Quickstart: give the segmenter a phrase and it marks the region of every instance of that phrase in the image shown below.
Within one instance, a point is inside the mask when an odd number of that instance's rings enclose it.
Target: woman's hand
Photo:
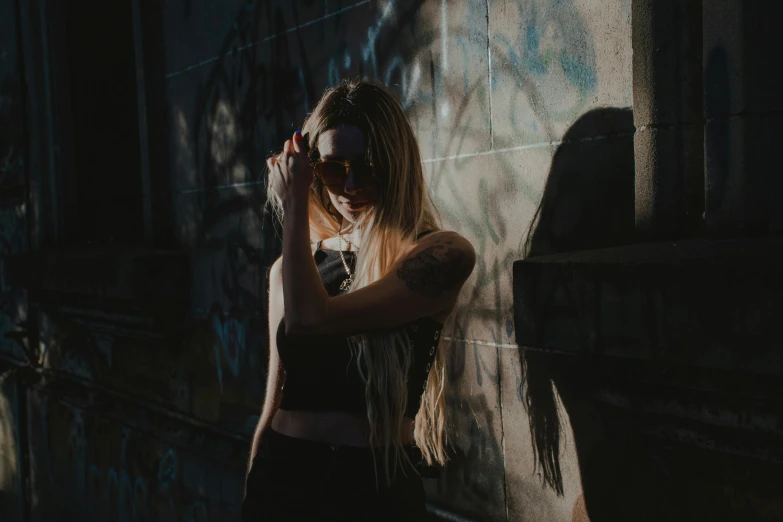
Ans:
[[[308,143],[298,130],[293,136],[292,140],[287,140],[284,145],[282,153],[267,160],[267,165],[270,171],[270,182],[274,191],[280,198],[285,208],[293,203],[307,203],[308,192],[312,183],[313,175],[308,154]]]

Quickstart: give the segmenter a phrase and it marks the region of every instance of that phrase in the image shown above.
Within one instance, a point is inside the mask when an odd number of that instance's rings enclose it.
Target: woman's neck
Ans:
[[[359,250],[361,241],[359,232],[351,227],[350,229],[344,229],[341,234],[323,240],[321,245],[323,249],[332,250],[340,250],[340,235],[342,238],[342,251],[353,251],[355,252]]]

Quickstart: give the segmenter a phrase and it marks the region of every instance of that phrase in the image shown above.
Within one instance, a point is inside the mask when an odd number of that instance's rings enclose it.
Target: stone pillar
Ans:
[[[636,198],[636,228],[638,238],[651,240],[680,238],[698,235],[701,230],[703,207],[703,166],[701,96],[701,63],[702,13],[701,0],[634,0],[632,7],[633,74],[633,98],[635,126]]]
[[[780,201],[783,196],[783,177],[777,152],[783,140],[781,121],[783,83],[780,58],[783,45],[778,28],[783,10],[779,2],[759,2],[735,0],[726,0],[719,2],[704,2],[703,10],[704,28],[703,50],[704,88],[706,203],[705,213],[707,233],[713,236],[749,236],[766,235],[783,231],[783,213],[780,209]]]

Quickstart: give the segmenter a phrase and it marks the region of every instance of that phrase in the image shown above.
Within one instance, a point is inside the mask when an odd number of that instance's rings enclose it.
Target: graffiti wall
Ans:
[[[17,13],[14,3],[6,2],[0,5],[0,275],[7,257],[27,250],[27,214],[25,202],[25,116],[23,81],[16,23]],[[21,438],[20,423],[25,417],[20,410],[20,387],[17,373],[2,367],[0,371],[0,511],[4,520],[16,521],[21,519],[24,505]],[[27,319],[27,307],[26,292],[10,288],[4,278],[0,276],[0,356],[21,362],[26,360],[29,344],[20,332]]]
[[[185,427],[167,415],[148,411],[120,401],[92,404],[89,398],[68,387],[50,384],[47,390],[32,389],[28,397],[32,414],[29,425],[36,451],[31,465],[32,489],[32,520],[162,520],[197,521],[238,519],[243,489],[243,471],[241,453],[245,452],[245,444],[237,439],[231,444],[208,427]]]
[[[25,197],[26,180],[24,174],[25,152],[25,113],[22,69],[17,40],[19,36],[16,25],[16,10],[14,4],[6,2],[0,8],[0,93],[0,268],[7,256],[24,251],[28,249]],[[26,293],[12,290],[7,283],[0,278],[0,333],[4,339],[0,349],[10,357],[24,358],[19,338],[12,333],[21,322],[27,319]]]
[[[446,226],[470,238],[478,254],[478,265],[464,292],[444,348],[448,353],[449,400],[456,454],[437,480],[428,480],[429,500],[462,516],[485,520],[569,520],[582,515],[580,482],[572,442],[564,441],[564,496],[543,487],[539,473],[534,469],[527,415],[523,402],[521,365],[512,322],[511,262],[524,256],[526,232],[535,217],[556,152],[566,156],[587,141],[621,138],[616,146],[632,151],[630,111],[622,126],[588,125],[569,138],[565,132],[586,113],[601,108],[625,109],[631,106],[630,1],[384,1],[329,2],[236,3],[233,10],[198,1],[164,7],[165,33],[171,43],[166,50],[166,84],[171,132],[171,161],[179,240],[192,250],[197,273],[193,314],[208,323],[214,343],[215,379],[223,395],[252,394],[259,399],[257,377],[263,369],[264,325],[252,319],[262,312],[264,270],[280,248],[272,225],[263,213],[263,165],[314,106],[324,89],[346,77],[367,76],[383,80],[397,91],[417,133],[429,185]],[[574,205],[565,205],[554,225],[554,235],[570,234],[580,218]]]
[[[253,0],[87,3],[76,0],[11,0],[0,3],[0,519],[14,522],[75,520],[237,520],[249,445],[263,399],[268,352],[267,270],[281,251],[280,230],[265,210],[264,162],[299,126],[326,88],[348,77],[373,77],[396,91],[418,136],[426,179],[446,227],[470,239],[479,259],[443,335],[452,459],[436,476],[425,478],[429,510],[438,520],[545,521],[636,520],[780,520],[780,358],[774,340],[781,246],[781,220],[775,150],[780,105],[769,50],[779,46],[772,3],[657,2],[646,0]],[[620,244],[666,237],[665,243]]]
[[[535,252],[556,251],[565,240],[581,237],[611,245],[623,235],[584,218],[604,209],[607,195],[632,178],[631,68],[630,0],[381,0],[223,1],[186,0],[181,2],[132,2],[135,54],[146,106],[140,141],[148,140],[150,172],[171,191],[153,194],[172,211],[153,216],[156,223],[171,221],[171,237],[145,250],[137,245],[95,249],[89,244],[47,263],[34,292],[0,281],[0,362],[27,370],[0,377],[0,507],[15,520],[234,520],[238,517],[248,446],[263,400],[267,356],[267,270],[281,250],[278,228],[265,210],[264,163],[301,124],[324,90],[344,78],[367,76],[385,81],[399,96],[417,134],[429,187],[447,229],[457,230],[474,244],[479,260],[444,335],[453,459],[437,478],[425,479],[431,510],[470,520],[586,520],[581,481],[567,415],[547,378],[548,404],[562,420],[562,494],[545,485],[533,450],[525,362],[515,341],[511,264],[529,251],[528,230],[542,220],[548,224]],[[59,4],[6,2],[0,8],[0,259],[28,251],[28,239],[42,225],[28,221],[26,192],[24,138],[26,121],[20,52],[20,26],[32,27],[30,20],[58,20]],[[53,49],[52,69],[40,78],[61,78]],[[57,42],[58,23],[50,23],[50,42]],[[28,64],[39,48],[27,43]]]

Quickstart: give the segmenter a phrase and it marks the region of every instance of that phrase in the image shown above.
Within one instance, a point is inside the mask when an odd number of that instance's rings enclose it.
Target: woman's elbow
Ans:
[[[285,328],[285,333],[286,337],[291,337],[301,335],[301,326],[297,323],[292,322],[294,321],[286,321]]]
[[[318,332],[319,330],[317,322],[312,320],[286,320],[285,325],[285,335],[288,337],[292,337],[306,335],[310,335]]]
[[[328,309],[325,305],[323,308],[319,307],[314,309],[304,310],[290,310],[286,312],[285,329],[286,336],[310,335],[319,333],[323,331],[328,320]]]

